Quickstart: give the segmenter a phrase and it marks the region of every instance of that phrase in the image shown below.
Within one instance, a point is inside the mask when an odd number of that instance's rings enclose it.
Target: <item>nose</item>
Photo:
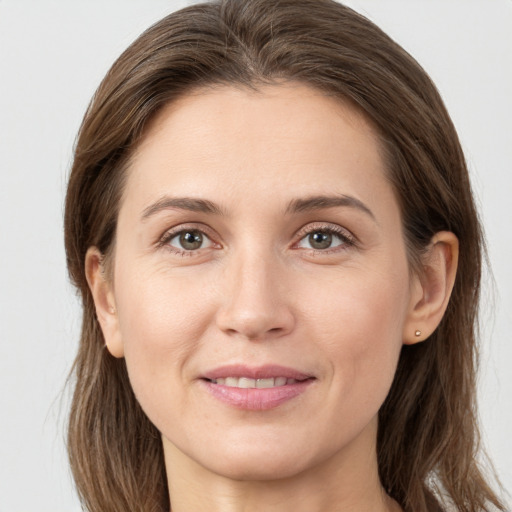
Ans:
[[[279,338],[291,332],[295,324],[295,318],[287,298],[289,294],[284,278],[283,268],[266,257],[252,255],[251,257],[239,258],[226,268],[223,286],[223,301],[217,312],[216,319],[218,328],[232,337],[251,340],[263,340]]]

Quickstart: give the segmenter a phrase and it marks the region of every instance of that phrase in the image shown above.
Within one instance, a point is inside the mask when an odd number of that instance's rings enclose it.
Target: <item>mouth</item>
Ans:
[[[225,404],[238,409],[261,411],[275,408],[304,393],[316,379],[314,376],[293,369],[280,366],[274,366],[250,367],[242,365],[232,365],[215,369],[206,373],[200,378],[209,394]]]
[[[224,385],[224,386],[242,389],[266,389],[295,384],[302,381],[296,379],[279,376],[281,377],[269,378],[260,378],[256,379],[245,377],[228,377],[209,380],[212,384]]]

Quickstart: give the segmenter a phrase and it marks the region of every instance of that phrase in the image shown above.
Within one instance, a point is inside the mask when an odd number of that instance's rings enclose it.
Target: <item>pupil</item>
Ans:
[[[202,234],[198,231],[189,231],[183,232],[180,236],[180,243],[183,248],[187,250],[192,250],[200,248],[202,244],[203,239]]]
[[[332,242],[332,236],[330,233],[320,232],[315,232],[309,235],[309,240],[312,247],[316,249],[325,249],[331,246]]]

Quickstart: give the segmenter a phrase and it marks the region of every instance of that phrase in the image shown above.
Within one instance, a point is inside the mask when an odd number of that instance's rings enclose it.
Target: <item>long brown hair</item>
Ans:
[[[403,348],[392,388],[379,413],[378,462],[382,486],[407,511],[421,512],[435,509],[437,502],[463,512],[487,511],[492,505],[503,511],[505,507],[491,490],[477,464],[478,438],[475,404],[475,374],[477,358],[475,334],[479,293],[483,242],[464,158],[454,127],[433,83],[413,58],[366,18],[331,0],[223,0],[187,7],[164,18],[141,35],[117,60],[97,90],[81,126],[67,193],[65,215],[65,239],[69,272],[83,299],[83,321],[79,351],[74,365],[75,387],[69,424],[68,443],[71,466],[81,500],[90,512],[168,510],[169,502],[160,435],[138,405],[130,385],[124,360],[112,357],[105,348],[84,271],[86,249],[94,245],[108,258],[114,248],[117,216],[123,188],[124,170],[149,121],[163,106],[194,89],[222,83],[251,87],[283,80],[299,81],[353,104],[372,121],[378,131],[389,175],[401,208],[405,237],[412,269],[435,232],[448,229],[457,235],[460,245],[459,270],[447,312],[435,333],[425,342]]]

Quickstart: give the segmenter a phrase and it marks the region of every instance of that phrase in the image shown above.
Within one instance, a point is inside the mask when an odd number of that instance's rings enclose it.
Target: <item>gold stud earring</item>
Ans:
[[[417,337],[421,336],[421,332],[420,330],[416,330],[415,332],[415,336]]]

